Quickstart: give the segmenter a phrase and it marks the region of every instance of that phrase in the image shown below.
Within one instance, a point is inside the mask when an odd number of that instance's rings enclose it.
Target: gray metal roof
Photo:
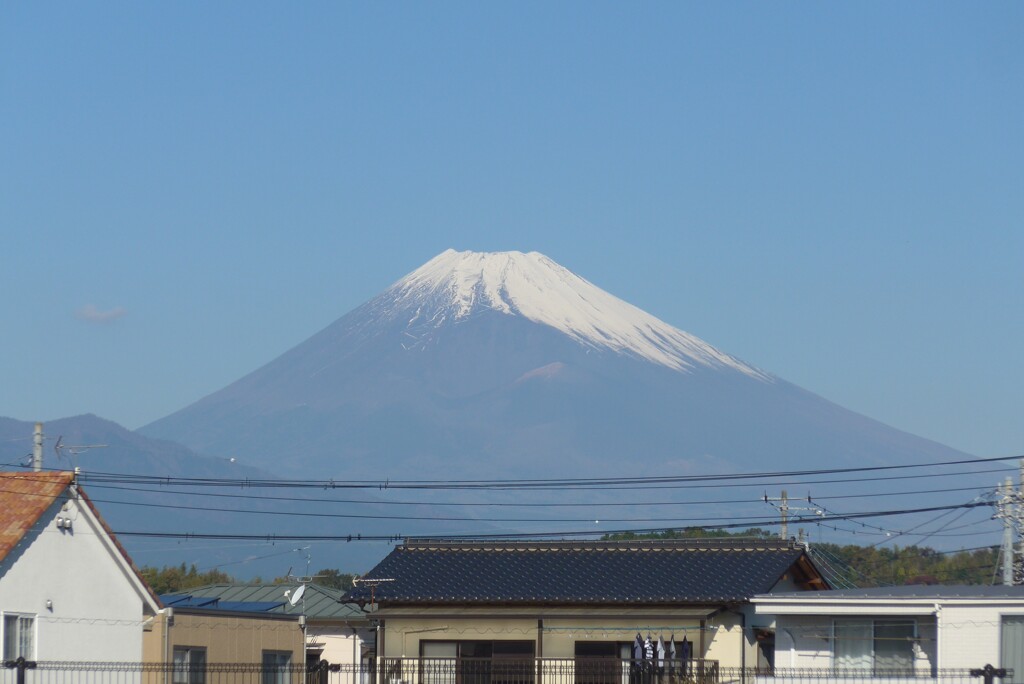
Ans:
[[[297,614],[303,611],[303,603],[293,607],[289,605],[285,596],[285,591],[294,592],[298,587],[299,583],[284,583],[282,584],[215,584],[198,587],[181,592],[198,597],[213,597],[230,602],[282,602],[281,606],[268,612]],[[303,598],[305,614],[309,620],[354,620],[365,619],[365,614],[356,604],[340,602],[344,591],[321,586],[316,584],[307,584]]]
[[[755,599],[762,598],[814,600],[843,599],[883,599],[887,598],[900,599],[958,599],[969,598],[992,599],[1008,598],[1013,599],[1024,599],[1024,586],[988,585],[901,585],[901,586],[830,590],[811,592],[783,592],[757,595]]]

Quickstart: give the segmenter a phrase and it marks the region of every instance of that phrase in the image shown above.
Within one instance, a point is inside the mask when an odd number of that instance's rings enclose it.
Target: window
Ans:
[[[420,681],[424,684],[498,684],[532,684],[535,677],[535,642],[522,640],[470,641],[440,641],[422,640],[420,644],[421,668]]]
[[[14,660],[20,657],[30,660],[34,657],[34,617],[29,615],[5,614],[3,621],[3,660]]]
[[[183,646],[175,646],[173,650],[173,684],[205,684],[206,659],[206,649],[201,647]]]
[[[833,627],[833,664],[835,668],[860,670],[877,673],[905,673],[914,671],[914,645],[916,637],[916,621],[903,619],[881,620],[863,619],[835,620]]]
[[[286,651],[263,651],[262,658],[262,684],[289,684],[289,676],[292,654]]]
[[[629,682],[631,670],[632,642],[592,641],[576,641],[574,645],[575,665],[575,684],[621,684]]]
[[[1004,684],[1024,682],[1024,616],[1003,616],[1001,622],[1001,648],[1000,667],[1014,670],[1014,677],[1003,679]]]

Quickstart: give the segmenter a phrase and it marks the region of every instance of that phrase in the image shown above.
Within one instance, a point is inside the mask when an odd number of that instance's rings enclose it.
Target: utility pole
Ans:
[[[1013,585],[1024,585],[1024,459],[1020,459],[1019,464],[1019,478],[1013,519],[1017,534],[1017,551],[1013,565]]]
[[[34,443],[32,459],[32,465],[33,471],[38,472],[42,470],[43,458],[43,422],[36,422],[34,432]]]
[[[997,503],[997,512],[995,517],[1002,519],[1003,525],[1002,558],[1002,585],[1013,585],[1014,549],[1014,535],[1016,504],[1016,498],[1011,478],[1007,477],[1000,489],[1000,494]]]
[[[780,537],[783,541],[789,538],[788,531],[789,503],[787,492],[786,490],[782,490],[780,498],[769,498],[766,492],[763,498],[764,502],[774,506],[774,502],[779,502],[778,508],[781,516]]]
[[[814,505],[809,493],[805,501],[811,506],[792,506],[786,490],[782,490],[780,498],[769,497],[766,492],[763,497],[764,502],[771,505],[779,504],[777,507],[780,513],[780,538],[784,540],[789,540],[788,527],[790,513],[794,511],[802,511],[811,513],[816,516],[824,516],[824,510]],[[799,541],[806,544],[803,531],[801,528]]]

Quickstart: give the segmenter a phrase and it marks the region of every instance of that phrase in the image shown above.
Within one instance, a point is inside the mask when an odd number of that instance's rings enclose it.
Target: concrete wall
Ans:
[[[23,540],[23,544],[12,551],[0,566],[0,612],[25,614],[35,617],[35,660],[139,662],[142,654],[143,622],[154,606],[146,601],[137,578],[126,570],[95,517],[79,500],[58,499]],[[56,517],[72,519],[70,530],[57,528]]]

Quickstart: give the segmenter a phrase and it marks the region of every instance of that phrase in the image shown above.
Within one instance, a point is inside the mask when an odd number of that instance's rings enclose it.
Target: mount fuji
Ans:
[[[965,454],[856,414],[749,364],[613,296],[537,252],[476,253],[448,250],[286,353],[230,385],[140,430],[144,435],[177,441],[202,454],[224,457],[277,473],[296,472],[353,480],[543,478],[765,471],[920,462],[965,458]]]

